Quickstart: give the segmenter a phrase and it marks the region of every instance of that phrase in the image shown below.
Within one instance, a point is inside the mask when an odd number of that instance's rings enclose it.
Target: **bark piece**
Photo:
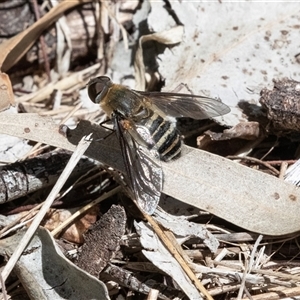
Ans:
[[[156,289],[160,291],[164,291],[158,294],[158,299],[162,299],[166,300],[168,299],[172,299],[183,297],[183,293],[180,291],[170,286],[168,286],[162,283],[159,283],[155,281],[150,279],[151,280],[144,281],[145,279],[140,276],[136,278],[133,273],[129,271],[119,267],[112,264],[109,264],[107,268],[103,272],[101,275],[101,279],[106,280],[113,280],[121,285],[126,287],[133,291],[143,294],[149,294],[151,289]]]
[[[106,214],[104,214],[101,218],[90,230],[84,237],[86,241],[82,247],[82,251],[79,256],[77,265],[84,270],[97,277],[102,270],[115,255],[119,248],[121,238],[125,233],[126,216],[124,208],[120,206],[113,205]]]
[[[267,111],[267,116],[276,131],[300,131],[300,82],[286,78],[280,80],[273,80],[274,86],[273,90],[264,89],[261,91],[261,95],[260,102]]]
[[[70,153],[65,151],[55,151],[38,156],[21,162],[17,162],[0,168],[0,204],[10,201],[29,194],[40,189],[51,185],[55,183],[58,177],[66,165],[70,157]],[[88,158],[82,158],[76,167],[73,174],[78,173],[83,173],[90,168],[93,163]]]

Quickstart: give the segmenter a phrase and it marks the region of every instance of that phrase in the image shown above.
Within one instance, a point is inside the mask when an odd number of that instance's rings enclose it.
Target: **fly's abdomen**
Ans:
[[[148,146],[149,150],[154,150],[159,158],[164,161],[168,161],[179,156],[181,151],[181,139],[176,127],[175,121],[164,118],[157,114],[158,113],[153,112],[152,116],[144,120],[144,125],[148,130],[150,135],[153,142],[152,144]]]

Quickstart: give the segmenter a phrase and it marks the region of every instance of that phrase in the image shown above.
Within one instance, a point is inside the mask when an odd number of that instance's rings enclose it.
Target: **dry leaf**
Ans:
[[[142,250],[142,252],[146,257],[150,261],[158,268],[170,276],[180,287],[183,292],[191,299],[203,299],[200,293],[195,286],[187,276],[185,272],[179,263],[165,247],[158,237],[156,236],[151,227],[143,222],[134,222],[135,227],[137,232],[140,236],[140,240],[142,245],[145,250]]]
[[[196,237],[203,240],[203,242],[209,249],[212,253],[216,253],[219,246],[219,242],[209,230],[200,224],[188,221],[186,216],[174,216],[167,213],[161,210],[156,210],[155,214],[155,218],[159,224],[161,224],[164,228],[169,230],[173,232],[177,239],[182,239],[186,241],[193,237]]]
[[[212,138],[211,139],[216,141],[225,140],[236,138],[238,138],[248,140],[255,140],[260,136],[261,132],[258,122],[241,122],[229,129],[225,129],[222,133],[216,133],[211,131],[207,131],[204,133],[208,135]]]
[[[300,191],[294,186],[267,174],[251,169],[210,153],[184,146],[181,157],[174,161],[166,163],[161,162],[164,175],[164,181],[163,192],[175,198],[209,212],[239,226],[254,232],[270,235],[282,235],[292,233],[300,230],[298,211],[300,210]],[[92,132],[95,141],[107,135],[106,131],[98,125],[93,125],[87,121],[81,121],[75,130],[68,131],[68,141],[60,132],[59,126],[49,117],[42,117],[35,114],[24,114],[14,115],[0,114],[0,132],[48,144],[57,147],[73,151],[82,137]],[[119,144],[114,134],[106,139],[97,142],[93,142],[84,154],[121,171],[125,170]]]
[[[80,269],[67,259],[64,256],[56,245],[54,240],[46,229],[39,228],[24,252],[18,261],[15,270],[19,279],[29,295],[30,299],[54,299],[58,300],[62,299],[98,299],[109,300],[108,292],[105,285],[94,277]],[[12,236],[0,241],[0,255],[11,256],[24,234],[24,230]]]
[[[169,30],[157,33],[142,36],[139,40],[139,45],[136,53],[134,65],[135,68],[136,90],[145,91],[145,68],[143,60],[143,43],[150,41],[156,41],[163,44],[168,45],[176,44],[181,42],[183,33],[183,26],[178,26]]]
[[[99,207],[94,206],[85,214],[81,218],[77,218],[63,233],[61,236],[64,239],[70,242],[81,244],[84,242],[83,234],[87,231],[90,226],[96,222],[97,216],[99,212]],[[46,221],[43,226],[50,231],[54,230],[56,228],[73,215],[73,213],[79,210],[79,208],[74,208],[70,209],[50,209],[48,213],[47,212],[48,217]]]
[[[51,82],[37,91],[29,94],[26,94],[15,99],[17,102],[30,101],[31,103],[40,102],[44,100],[52,94],[54,90],[64,90],[64,91],[68,90],[69,92],[85,86],[85,81],[90,77],[90,73],[96,71],[99,67],[100,63],[95,64],[81,71],[72,73],[65,77],[55,82]]]
[[[15,105],[14,96],[11,84],[11,82],[8,75],[4,73],[0,72],[0,112],[7,109],[12,105],[14,106]]]
[[[24,156],[30,151],[32,147],[28,141],[19,138],[14,136],[11,136],[0,134],[0,161],[2,162],[13,163]],[[0,196],[0,203],[2,199]],[[19,177],[18,180],[20,179]]]
[[[241,100],[258,104],[260,89],[272,87],[272,79],[280,77],[300,77],[299,58],[299,21],[298,17],[300,8],[297,2],[290,3],[246,1],[234,2],[212,1],[208,2],[192,1],[187,2],[178,0],[170,2],[172,13],[184,27],[184,33],[183,42],[159,55],[159,71],[166,81],[165,91],[173,90],[179,83],[187,83],[190,89],[196,94],[202,94],[213,97],[218,97],[232,108],[232,113],[217,119],[224,124],[233,126],[242,121],[246,121],[245,117],[237,107],[237,103]],[[147,23],[155,31],[162,29],[161,23],[166,21],[155,7],[157,2],[151,1],[152,10]]]

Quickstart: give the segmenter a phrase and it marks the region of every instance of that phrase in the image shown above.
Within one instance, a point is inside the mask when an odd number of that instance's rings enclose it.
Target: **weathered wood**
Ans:
[[[59,150],[47,153],[21,162],[17,162],[0,168],[0,204],[10,201],[29,194],[40,189],[54,184],[66,165],[71,155],[66,151]],[[88,158],[82,158],[74,170],[73,175],[84,174],[93,164]]]

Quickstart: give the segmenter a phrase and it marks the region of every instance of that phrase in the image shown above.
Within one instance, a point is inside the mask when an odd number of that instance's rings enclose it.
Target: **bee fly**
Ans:
[[[155,92],[144,92],[132,90],[122,85],[114,84],[109,77],[101,76],[90,80],[87,86],[89,98],[95,103],[98,103],[103,110],[112,121],[119,141],[129,182],[139,206],[148,214],[152,214],[155,210],[159,200],[162,188],[163,176],[161,167],[146,154],[146,149],[150,151],[155,157],[163,161],[169,161],[180,156],[182,142],[179,134],[176,128],[176,118],[181,117],[189,117],[195,119],[204,119],[218,116],[226,114],[230,111],[229,107],[218,100],[204,97],[187,94]]]

